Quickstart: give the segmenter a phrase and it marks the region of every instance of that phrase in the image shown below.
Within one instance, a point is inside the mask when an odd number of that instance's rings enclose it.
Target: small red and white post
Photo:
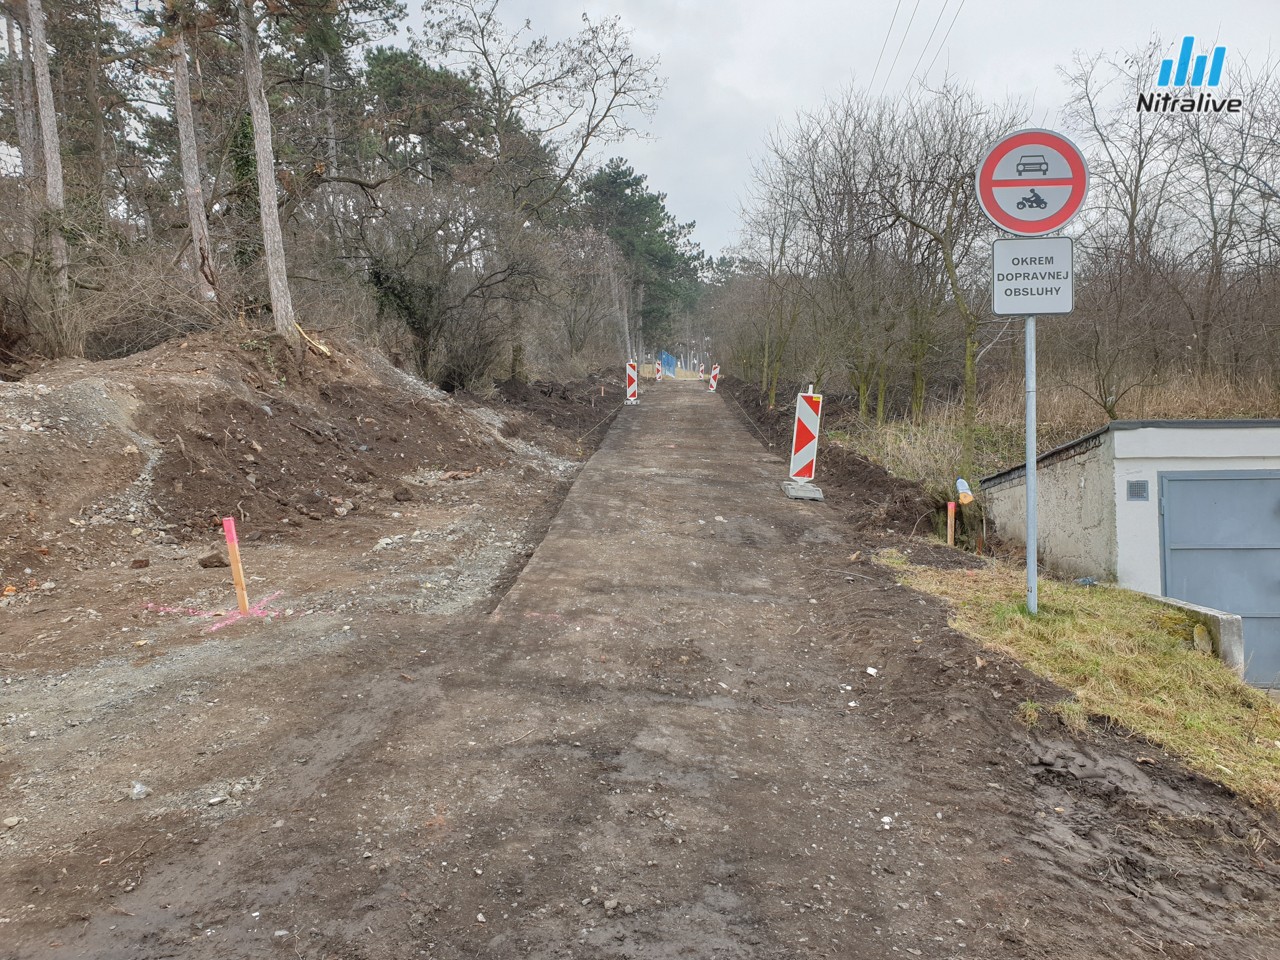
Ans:
[[[705,380],[705,366],[703,363],[699,363],[698,370],[698,377],[700,381]]]
[[[663,369],[661,360],[660,359],[655,362],[655,379],[660,382],[663,378]]]
[[[709,392],[714,392],[716,391],[720,370],[720,365],[717,363],[713,365],[708,388]]]
[[[790,479],[782,484],[784,491],[791,499],[823,500],[822,491],[812,483],[815,474],[817,449],[821,415],[822,396],[813,392],[812,384],[808,392],[797,395],[789,473]]]
[[[638,381],[637,364],[635,360],[628,360],[626,364],[626,398],[624,402],[625,405],[638,405]]]

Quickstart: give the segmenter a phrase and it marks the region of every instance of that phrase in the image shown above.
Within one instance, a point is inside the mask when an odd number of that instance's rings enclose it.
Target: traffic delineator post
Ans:
[[[663,371],[661,359],[660,359],[655,362],[655,377],[656,381],[661,381],[663,378]]]
[[[810,393],[798,394],[793,429],[793,439],[789,473],[792,480],[810,483],[814,478],[822,399],[821,395]]]
[[[705,380],[705,366],[703,363],[699,363],[698,370],[698,377],[700,381]]]
[[[720,365],[717,363],[713,365],[708,388],[709,392],[714,392],[716,391],[720,370]]]
[[[783,489],[791,499],[823,500],[821,490],[812,484],[816,468],[816,458],[821,415],[822,395],[813,393],[811,387],[809,393],[801,393],[797,397],[789,471],[790,480],[783,483]]]
[[[624,402],[627,405],[638,405],[638,381],[637,364],[635,360],[628,360],[626,364],[626,398]]]

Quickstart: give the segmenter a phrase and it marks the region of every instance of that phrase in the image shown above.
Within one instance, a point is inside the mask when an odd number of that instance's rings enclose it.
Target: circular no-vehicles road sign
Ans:
[[[978,166],[976,180],[979,202],[986,216],[1001,229],[1023,236],[1040,236],[1061,228],[1073,218],[1083,206],[1088,187],[1088,175],[1084,157],[1074,143],[1060,133],[1039,129],[1024,129],[1007,135],[990,148]]]

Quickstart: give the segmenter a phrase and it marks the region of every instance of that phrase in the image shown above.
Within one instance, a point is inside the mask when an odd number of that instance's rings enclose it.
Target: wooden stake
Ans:
[[[223,528],[227,543],[229,560],[231,565],[240,613],[247,615],[249,611],[249,606],[234,520],[232,517],[223,517]]]
[[[947,503],[947,542],[948,546],[954,546],[955,538],[956,504],[954,501]]]

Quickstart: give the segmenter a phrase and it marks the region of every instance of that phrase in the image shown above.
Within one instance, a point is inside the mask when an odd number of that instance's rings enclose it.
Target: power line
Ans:
[[[908,36],[921,0],[916,0],[911,16],[904,31],[903,37],[900,43],[882,86],[881,96],[883,96],[889,80]]]
[[[941,8],[929,35],[925,43],[922,48],[921,53],[911,72],[911,78],[914,78],[932,40],[948,5],[951,0],[944,0]],[[909,79],[908,86],[912,82]]]
[[[924,75],[926,79],[933,67],[939,55],[944,48],[956,21],[964,6],[965,0],[961,0],[959,5],[946,33],[943,38],[935,55]]]
[[[894,24],[900,8],[902,0],[897,0],[897,2],[891,22],[887,31],[870,81],[868,85],[868,89],[873,87],[875,78],[877,73]]]

